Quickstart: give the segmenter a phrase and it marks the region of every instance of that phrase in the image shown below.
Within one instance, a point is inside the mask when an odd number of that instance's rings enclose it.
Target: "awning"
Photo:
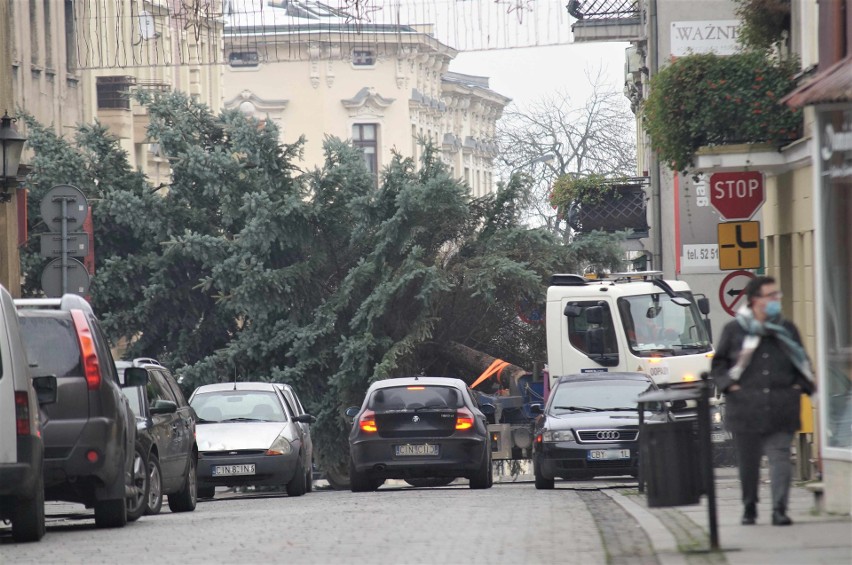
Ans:
[[[809,105],[852,101],[852,54],[839,61],[824,71],[819,73],[809,82],[800,86],[780,100],[792,108],[798,108]]]

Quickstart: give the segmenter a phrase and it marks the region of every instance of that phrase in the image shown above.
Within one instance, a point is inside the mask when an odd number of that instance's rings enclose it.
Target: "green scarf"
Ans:
[[[773,336],[779,339],[783,349],[794,365],[811,383],[816,382],[811,367],[810,362],[804,349],[800,343],[794,339],[788,329],[784,326],[780,315],[769,319],[762,323],[755,318],[752,310],[745,305],[737,311],[736,320],[746,333],[751,336]]]

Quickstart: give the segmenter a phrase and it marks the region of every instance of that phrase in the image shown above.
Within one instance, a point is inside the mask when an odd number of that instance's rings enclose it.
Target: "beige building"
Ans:
[[[419,139],[433,142],[456,177],[466,180],[475,196],[494,190],[492,171],[497,146],[492,142],[496,123],[509,99],[489,89],[487,78],[452,73],[448,69],[456,51],[432,37],[428,26],[362,24],[353,27],[338,11],[316,2],[269,2],[258,0],[230,0],[231,11],[225,23],[225,54],[224,99],[226,108],[238,108],[261,119],[272,119],[280,129],[283,142],[291,143],[305,135],[304,169],[323,163],[322,143],[326,134],[350,140],[363,149],[368,166],[374,173],[390,162],[393,150],[406,156],[419,157]]]
[[[149,143],[146,137],[147,118],[146,111],[127,96],[130,90],[183,91],[217,112],[221,109],[222,91],[222,21],[221,16],[222,0],[74,0],[77,29],[77,54],[82,68],[83,120],[88,123],[96,119],[110,128],[128,154],[131,165],[146,173],[154,185],[169,181],[170,170],[157,145]]]
[[[73,1],[69,0],[0,0],[0,112],[6,111],[13,116],[22,111],[30,113],[41,123],[52,126],[57,134],[68,134],[81,119],[82,103],[81,75],[75,58]],[[7,202],[0,202],[0,283],[8,288],[15,297],[20,295],[20,262],[18,248],[25,236],[26,198],[24,190],[18,190],[13,180],[6,183],[12,198]],[[31,153],[25,147],[17,177],[19,181],[25,177]],[[26,136],[26,129],[21,120],[13,125]]]

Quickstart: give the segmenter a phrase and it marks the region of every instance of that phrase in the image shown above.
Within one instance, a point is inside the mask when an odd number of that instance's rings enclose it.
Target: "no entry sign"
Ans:
[[[744,293],[745,287],[751,279],[755,278],[755,274],[748,271],[740,270],[729,273],[722,282],[719,289],[719,301],[723,308],[730,316],[734,316],[738,308],[744,303],[745,299]]]
[[[729,172],[712,174],[710,178],[710,203],[720,214],[724,218],[728,220],[749,220],[765,201],[765,194],[763,174],[755,171]]]

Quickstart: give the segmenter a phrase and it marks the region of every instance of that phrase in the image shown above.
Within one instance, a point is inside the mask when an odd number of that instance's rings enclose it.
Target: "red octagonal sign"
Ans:
[[[749,220],[762,205],[765,199],[764,178],[762,173],[754,171],[747,172],[729,172],[712,174],[710,178],[710,203],[721,215],[725,220]]]

